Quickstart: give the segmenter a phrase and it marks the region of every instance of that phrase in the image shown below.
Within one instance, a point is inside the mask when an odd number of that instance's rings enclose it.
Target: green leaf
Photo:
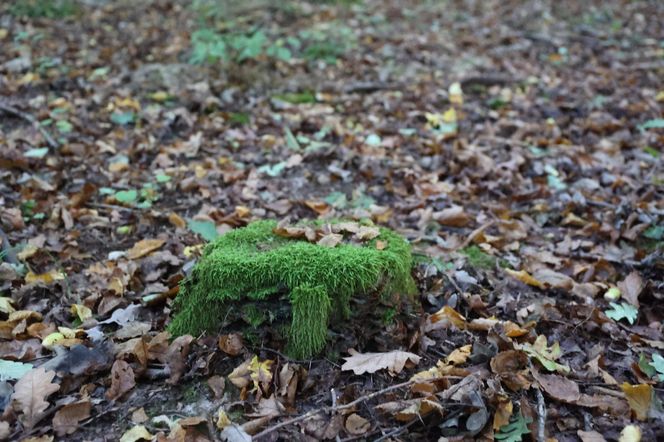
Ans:
[[[166,183],[170,181],[171,181],[172,177],[166,174],[157,174],[155,177],[157,182],[160,183]]]
[[[25,157],[34,158],[42,158],[48,153],[49,149],[46,147],[42,148],[38,148],[30,149],[26,152],[24,154]]]
[[[288,148],[292,150],[299,151],[302,149],[298,141],[288,127],[286,127],[285,130],[285,135],[287,146]]]
[[[188,219],[188,228],[193,232],[198,234],[207,241],[212,241],[219,236],[214,223],[210,221],[203,221]]]
[[[642,124],[638,126],[639,130],[644,131],[644,130],[653,129],[664,129],[664,119],[660,118],[655,119],[649,120]]]
[[[376,134],[371,134],[366,137],[365,142],[366,144],[370,146],[375,147],[380,145],[382,141],[380,136]]]
[[[664,224],[662,225],[656,226],[652,226],[647,229],[643,232],[643,236],[650,239],[657,240],[661,240],[664,236]]]
[[[528,343],[520,344],[516,344],[515,348],[523,350],[526,353],[532,358],[536,359],[549,371],[556,371],[563,374],[569,374],[570,370],[569,366],[556,362],[562,353],[559,343],[555,341],[552,346],[548,347],[546,335],[539,335],[533,344]]]
[[[664,357],[663,357],[658,353],[654,353],[652,356],[652,362],[650,365],[657,371],[659,380],[660,382],[664,382]]]
[[[69,121],[65,120],[59,120],[56,122],[56,126],[59,132],[64,134],[72,132],[73,126]]]
[[[643,148],[644,152],[650,155],[654,158],[659,158],[661,155],[661,153],[656,149],[650,146],[647,146]]]
[[[114,196],[117,201],[122,203],[129,204],[133,203],[137,200],[138,196],[137,190],[133,189],[131,190],[125,190],[116,192]]]
[[[632,325],[635,323],[638,315],[638,311],[636,307],[626,302],[623,302],[619,304],[612,302],[610,304],[612,308],[605,311],[606,316],[616,321],[623,319],[627,319],[628,322]]]
[[[646,355],[642,353],[641,353],[639,357],[638,365],[640,370],[649,377],[654,377],[657,373],[657,372],[650,362],[648,360]]]
[[[134,122],[136,115],[133,111],[128,111],[124,112],[112,112],[110,119],[114,123],[120,125],[126,125],[130,123]]]
[[[265,173],[270,176],[273,177],[279,176],[285,168],[287,163],[284,161],[272,165],[268,164],[260,167],[257,170],[260,172]]]
[[[14,380],[18,380],[29,371],[33,368],[33,365],[28,363],[24,363],[1,359],[0,360],[0,381]]]
[[[530,418],[526,419],[519,411],[512,415],[508,424],[502,426],[497,433],[494,434],[494,439],[501,442],[521,442],[524,435],[531,434],[528,425],[533,421]]]

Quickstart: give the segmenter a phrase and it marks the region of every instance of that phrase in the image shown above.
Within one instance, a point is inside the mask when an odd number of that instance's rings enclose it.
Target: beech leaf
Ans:
[[[356,353],[349,357],[343,358],[347,361],[342,365],[342,370],[346,371],[351,370],[357,375],[368,373],[373,373],[382,369],[388,369],[390,373],[400,373],[403,369],[406,363],[410,361],[415,364],[419,363],[420,357],[412,353],[396,350],[391,352],[381,353]]]

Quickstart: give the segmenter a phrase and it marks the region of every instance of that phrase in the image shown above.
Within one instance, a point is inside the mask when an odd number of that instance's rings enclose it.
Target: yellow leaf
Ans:
[[[197,244],[199,245],[190,246],[186,246],[183,251],[184,256],[188,258],[196,254],[199,254],[202,250],[204,248],[205,244]]]
[[[137,242],[127,253],[128,258],[134,260],[145,256],[158,249],[163,245],[165,241],[160,239],[146,239]]]
[[[141,425],[132,428],[124,433],[120,439],[120,442],[137,442],[141,440],[152,440],[152,435],[148,431],[145,426]]]
[[[620,434],[619,442],[641,442],[642,433],[639,427],[635,425],[628,425],[624,427]]]
[[[517,271],[510,269],[505,269],[506,272],[515,278],[528,285],[534,286],[542,289],[546,288],[544,284],[533,277],[527,272],[524,270]]]
[[[647,384],[630,385],[630,384],[626,382],[621,385],[621,388],[625,394],[627,400],[637,419],[640,420],[647,420],[651,404],[653,390],[651,385]]]
[[[73,315],[76,315],[81,322],[84,322],[92,317],[92,310],[87,307],[80,304],[75,304],[73,305],[72,305],[70,310]]]
[[[452,104],[461,105],[463,104],[463,93],[459,82],[454,82],[456,83],[451,84],[449,88],[449,99]]]
[[[0,297],[0,312],[7,314],[11,314],[11,313],[15,312],[15,308],[12,305],[13,300],[11,298],[5,297]]]
[[[28,244],[16,255],[19,260],[24,261],[31,257],[37,252],[39,251],[39,248],[34,245],[30,244]]]
[[[466,325],[466,319],[452,308],[448,306],[445,306],[437,312],[430,316],[428,321],[433,327],[433,329],[444,327],[446,323],[451,324],[460,329],[465,329]],[[435,325],[440,322],[442,324]]]
[[[495,413],[493,423],[494,431],[509,423],[510,418],[513,412],[513,405],[512,401],[508,398],[499,397],[498,406]]]
[[[119,108],[130,108],[135,110],[136,111],[140,111],[141,107],[139,102],[137,100],[133,99],[130,97],[123,98],[121,99],[116,97],[115,100],[115,106]]]
[[[216,423],[216,427],[220,430],[222,430],[228,426],[232,424],[232,422],[225,411],[221,407],[218,412],[217,420]]]
[[[457,121],[457,114],[455,109],[454,108],[450,108],[446,111],[445,111],[442,117],[443,122],[448,123],[456,123]]]
[[[175,212],[171,212],[168,217],[170,223],[177,227],[182,229],[186,227],[186,221],[176,213]]]
[[[459,365],[465,363],[471,353],[472,345],[469,344],[456,349],[448,355],[446,359],[448,364]]]
[[[36,274],[31,271],[28,272],[25,277],[25,282],[29,284],[36,283],[50,284],[55,281],[64,280],[65,276],[63,272],[55,269],[50,271],[42,274]]]
[[[660,102],[664,101],[664,90],[662,90],[658,92],[656,96],[656,101]]]
[[[250,378],[254,381],[254,390],[257,390],[261,385],[269,385],[272,379],[271,365],[275,362],[271,360],[267,360],[260,362],[257,356],[254,356],[249,365]]]
[[[163,102],[168,100],[170,96],[169,96],[168,92],[162,91],[158,91],[153,93],[148,96],[154,101],[159,102]]]
[[[23,320],[30,321],[28,320],[42,321],[42,315],[38,312],[27,310],[20,310],[18,311],[12,312],[9,316],[7,320],[9,322],[18,322]]]

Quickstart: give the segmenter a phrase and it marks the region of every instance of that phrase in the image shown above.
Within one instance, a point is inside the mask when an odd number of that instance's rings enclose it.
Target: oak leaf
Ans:
[[[14,408],[23,414],[21,420],[27,428],[32,428],[43,416],[44,411],[48,408],[49,404],[45,399],[51,394],[59,390],[60,386],[52,382],[55,376],[55,371],[47,371],[43,368],[39,367],[31,370],[18,380],[14,388],[14,392],[12,396],[14,403]]]

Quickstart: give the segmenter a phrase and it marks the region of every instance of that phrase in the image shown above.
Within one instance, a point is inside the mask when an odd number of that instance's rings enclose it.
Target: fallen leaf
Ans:
[[[47,285],[51,284],[56,281],[65,280],[65,274],[59,270],[53,269],[45,273],[40,274],[36,274],[30,271],[25,275],[25,281],[27,284],[40,283]]]
[[[647,419],[650,410],[652,398],[653,390],[651,385],[647,384],[629,385],[631,384],[625,382],[621,386],[622,391],[623,391],[628,402],[637,419],[643,421]]]
[[[355,235],[355,237],[361,241],[368,241],[374,239],[380,235],[380,231],[378,227],[361,226]]]
[[[642,437],[642,433],[640,428],[638,426],[630,424],[623,428],[620,434],[619,441],[617,442],[640,442]]]
[[[522,282],[528,285],[540,288],[541,289],[545,289],[546,287],[544,283],[536,279],[527,272],[523,270],[518,271],[505,268],[505,272]]]
[[[549,374],[540,374],[535,370],[531,370],[533,376],[548,395],[557,400],[569,403],[575,403],[581,396],[578,384],[573,381],[557,375]]]
[[[116,360],[111,371],[111,386],[106,393],[106,397],[110,400],[116,400],[120,398],[136,386],[134,372],[130,365],[126,361],[120,360]]]
[[[81,322],[84,322],[92,317],[92,310],[87,307],[83,305],[79,304],[73,304],[70,309],[71,313],[77,317]]]
[[[74,433],[78,428],[80,422],[90,417],[91,407],[91,403],[89,399],[86,399],[65,405],[56,412],[52,421],[53,429],[59,437]]]
[[[119,442],[137,442],[141,440],[152,440],[152,436],[146,428],[146,427],[142,425],[138,425],[133,427],[122,435]]]
[[[469,224],[470,218],[465,212],[463,206],[455,206],[433,213],[433,219],[442,225],[456,227],[463,227]]]
[[[606,442],[606,439],[599,433],[595,431],[588,431],[578,430],[577,433],[582,442]]]
[[[137,259],[143,257],[160,248],[166,241],[159,239],[145,239],[135,243],[133,247],[127,251],[127,257],[132,260],[136,260]]]
[[[639,307],[638,297],[641,293],[644,287],[644,283],[642,278],[638,271],[635,270],[629,273],[625,279],[617,284],[622,294],[622,297],[628,301],[631,304],[637,308]]]
[[[333,248],[337,245],[343,241],[343,235],[334,233],[330,233],[323,236],[317,243],[319,245],[325,247]]]
[[[353,413],[346,418],[345,427],[346,430],[349,434],[357,436],[366,433],[371,427],[371,423],[366,419],[362,417],[355,413]]]
[[[170,372],[170,376],[167,382],[170,384],[176,384],[182,376],[187,368],[186,359],[189,353],[190,345],[193,340],[193,337],[189,335],[183,335],[175,339],[170,345],[166,354],[166,363]]]
[[[219,399],[223,397],[225,388],[225,381],[223,377],[218,375],[215,375],[208,378],[207,383],[210,388],[213,392],[215,399]]]
[[[12,304],[13,302],[12,298],[4,297],[0,297],[0,312],[4,313],[5,314],[9,314],[14,313],[15,309]]]
[[[44,368],[40,367],[31,370],[27,373],[16,383],[12,397],[15,410],[21,413],[20,419],[27,428],[32,428],[43,416],[44,411],[48,408],[49,404],[46,400],[51,394],[59,390],[60,386],[52,382],[56,374],[54,371],[46,371]]]
[[[573,279],[566,275],[552,270],[547,268],[539,268],[533,272],[533,278],[538,281],[550,287],[562,289],[567,290],[571,290],[576,282]]]
[[[534,358],[538,361],[549,371],[557,371],[564,374],[568,374],[570,370],[569,366],[555,362],[562,354],[559,343],[555,342],[551,347],[548,347],[547,340],[544,335],[539,335],[533,344],[526,343],[522,344],[515,344],[514,348],[522,350],[527,353],[530,357]]]
[[[233,333],[229,334],[220,336],[218,344],[219,348],[226,353],[231,356],[235,356],[239,355],[244,347],[242,336],[240,334]]]
[[[420,357],[412,353],[396,350],[391,352],[381,353],[356,353],[349,357],[345,357],[346,362],[343,364],[341,369],[345,371],[352,370],[356,375],[360,375],[364,373],[373,373],[382,369],[388,369],[391,374],[400,373],[408,361],[410,361],[415,364],[419,363]]]
[[[464,316],[455,311],[452,307],[444,306],[438,311],[428,317],[425,329],[429,331],[443,328],[447,328],[452,325],[461,330],[466,328],[466,320]]]

